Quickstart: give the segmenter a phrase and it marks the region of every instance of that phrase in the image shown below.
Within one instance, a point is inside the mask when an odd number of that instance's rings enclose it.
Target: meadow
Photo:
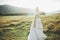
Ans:
[[[24,15],[26,16],[0,16],[0,40],[27,40],[27,39],[29,32],[32,21],[34,18],[33,16],[28,16]],[[44,27],[44,32],[48,37],[44,40],[60,40],[60,14],[56,14],[52,15],[44,16],[46,15],[40,15],[40,17]]]

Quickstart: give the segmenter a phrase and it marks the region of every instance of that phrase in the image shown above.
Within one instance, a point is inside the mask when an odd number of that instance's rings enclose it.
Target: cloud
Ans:
[[[0,0],[0,4],[5,4],[7,2],[4,0]]]

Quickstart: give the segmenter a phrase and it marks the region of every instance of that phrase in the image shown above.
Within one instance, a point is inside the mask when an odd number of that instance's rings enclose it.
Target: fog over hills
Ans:
[[[58,14],[60,14],[60,10],[55,10],[57,11],[54,11],[46,13],[46,15]]]
[[[10,5],[0,5],[0,15],[11,15],[9,14],[14,15],[16,15],[14,14],[18,15],[21,14],[19,15],[24,14],[33,14],[33,10],[32,9],[24,8],[15,7]]]
[[[5,16],[14,15],[33,15],[34,13],[35,12],[31,9],[27,8],[22,8],[9,5],[5,4],[6,5],[0,5],[0,16],[4,16],[7,15]],[[60,13],[60,10],[56,10],[56,11],[45,13],[46,12],[41,12],[41,14],[45,14],[48,15],[53,14]]]

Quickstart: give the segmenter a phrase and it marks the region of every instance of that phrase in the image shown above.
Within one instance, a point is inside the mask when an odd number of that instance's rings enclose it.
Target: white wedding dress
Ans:
[[[32,22],[29,35],[28,36],[28,40],[43,40],[47,37],[43,32],[43,26],[41,21],[39,17],[38,18],[37,16],[36,20],[35,24],[36,22],[36,27],[34,27],[35,23],[34,25],[34,19]]]

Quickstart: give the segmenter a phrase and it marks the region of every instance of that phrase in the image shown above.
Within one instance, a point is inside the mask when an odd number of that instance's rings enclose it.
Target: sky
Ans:
[[[33,10],[38,6],[40,10],[46,12],[50,12],[58,10],[60,10],[60,0],[0,0],[0,5],[5,4],[7,4],[18,7],[29,8],[33,9]]]

